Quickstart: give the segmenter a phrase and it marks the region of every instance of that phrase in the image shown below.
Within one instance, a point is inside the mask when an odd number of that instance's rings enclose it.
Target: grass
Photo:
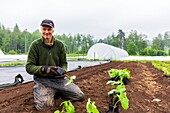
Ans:
[[[17,66],[23,66],[27,63],[25,62],[6,62],[8,63],[4,63],[0,64],[0,67],[4,67]],[[114,62],[118,61],[125,62],[154,62],[150,60],[111,60]],[[81,60],[94,61],[92,60],[87,60],[86,58],[82,59],[84,58],[80,59],[79,59],[75,57],[71,58],[73,57],[67,57],[68,62],[70,60],[78,61],[76,60]],[[170,61],[166,61],[164,62],[170,63]],[[97,61],[101,61],[98,59],[94,60]]]
[[[1,64],[0,63],[0,67],[5,67],[18,66],[23,66],[27,63],[25,62],[9,62]]]
[[[82,56],[86,56],[88,54],[67,54],[67,57],[75,57]]]

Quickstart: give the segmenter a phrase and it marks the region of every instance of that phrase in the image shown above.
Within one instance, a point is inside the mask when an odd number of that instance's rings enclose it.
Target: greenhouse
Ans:
[[[88,50],[87,55],[87,59],[95,59],[110,60],[117,60],[121,58],[129,56],[128,55],[128,54],[125,50],[109,45],[102,43],[98,43],[94,45]]]
[[[0,55],[4,55],[4,54],[0,49]]]

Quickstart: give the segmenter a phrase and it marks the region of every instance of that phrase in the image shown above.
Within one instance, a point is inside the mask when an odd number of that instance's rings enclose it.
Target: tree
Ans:
[[[120,41],[120,48],[124,49],[123,48],[123,45],[125,37],[125,33],[120,29],[118,31],[118,35],[117,36]]]
[[[142,53],[144,53],[141,55],[150,56],[156,56],[157,55],[157,51],[155,49],[149,48],[145,48]]]
[[[147,48],[148,45],[146,40],[147,38],[147,36],[143,34],[139,34],[139,36],[136,30],[132,30],[128,36],[125,40],[125,45],[124,46],[125,50],[128,50],[128,44],[132,42],[136,45],[136,54],[142,54],[144,53],[140,53],[143,52],[144,49]]]
[[[123,49],[123,45],[125,37],[125,33],[120,29],[119,28],[117,37],[120,41],[120,48]]]
[[[160,50],[164,50],[164,45],[165,47],[164,42],[164,41],[161,34],[157,34],[159,35],[153,39],[152,46],[151,45],[152,49]]]
[[[120,47],[119,38],[118,37],[113,34],[115,33],[112,33],[111,37],[112,41],[111,39],[111,44],[116,47]],[[124,40],[125,40],[125,39],[124,38]]]
[[[11,49],[15,51],[19,49],[21,49],[21,45],[20,41],[22,40],[21,33],[21,32],[17,24],[14,26],[13,32],[11,34]]]
[[[114,33],[111,34],[113,35],[106,36],[108,37],[104,39],[104,43],[108,44],[109,45],[115,46],[116,47],[120,47],[120,42],[118,37],[114,35]]]
[[[137,47],[135,43],[134,42],[130,42],[127,47],[127,51],[129,55],[136,55],[137,53]]]
[[[163,41],[164,39],[164,45],[165,49],[166,49],[170,48],[170,32],[165,32],[164,37]]]
[[[147,40],[146,42],[147,36],[143,34],[140,34],[139,37],[138,50],[139,55],[141,55],[141,53],[144,49],[148,47]]]

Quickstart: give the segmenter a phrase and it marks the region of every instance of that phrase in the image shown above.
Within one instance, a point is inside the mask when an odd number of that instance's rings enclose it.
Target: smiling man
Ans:
[[[66,86],[64,85],[68,82],[68,78],[64,76],[65,71],[66,73],[67,67],[66,52],[63,43],[59,41],[53,37],[54,29],[54,24],[52,20],[46,19],[41,22],[41,26],[42,38],[35,40],[31,45],[29,49],[26,67],[26,71],[30,74],[34,75],[34,79],[35,85],[33,89],[35,106],[37,110],[45,110],[53,106],[54,106],[54,97],[56,98],[60,98],[60,97],[67,100],[76,101],[80,101],[84,100],[84,94],[80,89],[78,86],[73,83],[70,84]]]

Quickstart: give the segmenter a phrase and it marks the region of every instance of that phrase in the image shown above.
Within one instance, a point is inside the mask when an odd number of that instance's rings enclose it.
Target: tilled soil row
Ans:
[[[75,71],[67,73],[69,76],[76,75],[75,83],[80,87],[85,94],[85,100],[82,102],[77,102],[73,103],[74,107],[75,105],[76,113],[86,113],[86,105],[88,98],[91,98],[91,101],[95,101],[97,107],[102,113],[106,113],[108,109],[108,104],[109,100],[107,92],[111,90],[112,86],[106,84],[109,78],[107,71],[114,68],[118,69],[122,69],[127,68],[131,73],[131,77],[130,81],[126,86],[127,91],[127,95],[129,99],[129,109],[125,111],[119,106],[120,113],[169,113],[170,111],[168,107],[170,106],[170,97],[169,92],[170,94],[170,89],[169,85],[170,83],[170,79],[164,75],[161,71],[159,71],[153,67],[150,63],[123,62],[110,62],[105,64],[94,66],[88,67]],[[42,112],[42,111],[39,112],[35,109],[33,99],[32,88],[35,83],[31,82],[22,85],[6,89],[0,91],[1,98],[0,99],[0,113],[11,113],[15,112],[28,113],[52,113],[59,108],[61,111],[60,103],[65,100],[60,99],[56,100],[56,105],[52,108],[47,111]],[[154,101],[154,99],[158,99],[161,101]]]

